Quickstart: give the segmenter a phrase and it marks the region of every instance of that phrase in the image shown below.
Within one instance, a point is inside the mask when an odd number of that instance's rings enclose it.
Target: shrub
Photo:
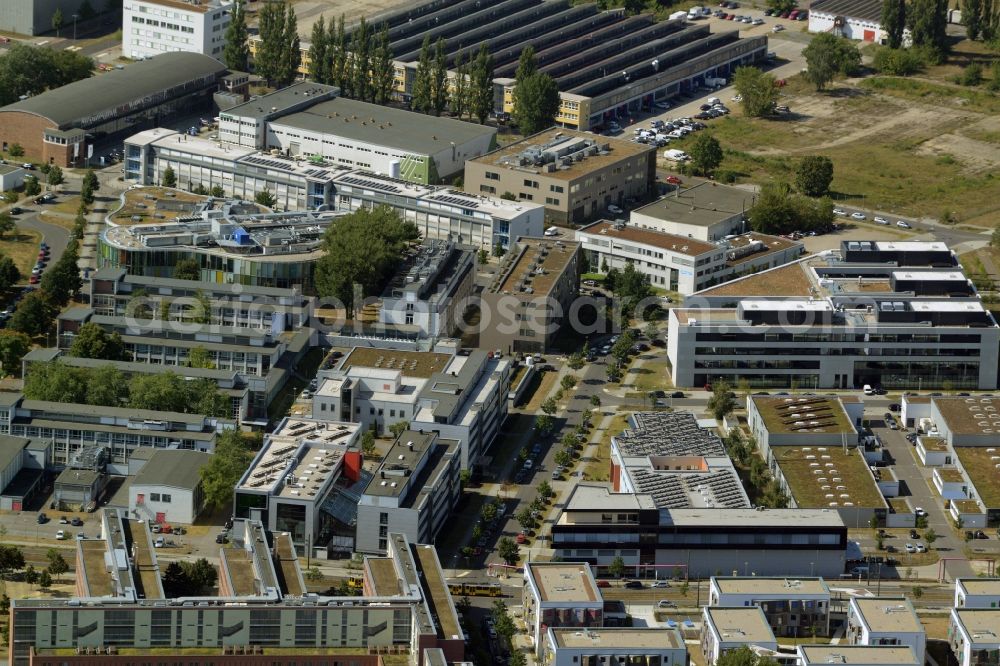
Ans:
[[[956,82],[965,86],[978,86],[982,81],[982,66],[977,63],[972,63],[963,69],[962,73],[956,78]]]
[[[879,48],[875,54],[873,61],[873,66],[879,73],[898,76],[909,76],[919,71],[924,67],[921,53],[913,49],[901,49]]]

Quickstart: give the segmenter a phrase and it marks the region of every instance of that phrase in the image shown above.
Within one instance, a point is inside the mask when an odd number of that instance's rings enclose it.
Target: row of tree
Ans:
[[[968,39],[976,40],[981,38],[985,41],[992,41],[1000,35],[1000,3],[993,0],[962,0],[962,20],[966,27]]]
[[[216,417],[227,417],[231,414],[229,397],[219,391],[216,382],[208,378],[190,379],[172,372],[150,375],[137,374],[129,378],[120,370],[110,365],[93,368],[74,367],[58,362],[34,364],[24,381],[23,393],[30,399],[67,403],[200,414]]]
[[[296,79],[301,62],[301,55],[296,16],[292,6],[283,2],[262,2],[258,16],[259,33],[260,39],[254,62],[256,72],[270,84],[280,88],[286,86]]]
[[[73,51],[53,49],[29,45],[22,42],[14,42],[0,60],[0,106],[16,102],[22,95],[37,95],[47,90],[56,88],[90,76],[94,68],[94,63],[90,58]]]
[[[389,40],[388,25],[384,23],[376,36],[373,28],[364,18],[348,38],[345,29],[345,20],[342,14],[338,21],[333,21],[327,26],[322,16],[317,20],[312,29],[309,53],[309,78],[316,82],[338,86],[344,96],[379,104],[387,104],[391,99],[395,72]]]
[[[547,74],[538,71],[533,47],[529,45],[522,50],[515,76],[515,86],[513,92],[513,120],[524,136],[529,136],[552,126],[560,105],[559,93],[557,85],[553,78]]]

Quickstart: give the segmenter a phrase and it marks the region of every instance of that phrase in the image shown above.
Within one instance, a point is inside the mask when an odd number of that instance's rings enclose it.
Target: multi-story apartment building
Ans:
[[[801,242],[775,236],[753,233],[725,238],[716,242],[699,241],[689,237],[642,228],[622,221],[613,222],[600,221],[576,231],[576,240],[582,243],[582,250],[587,257],[589,266],[603,270],[604,266],[621,270],[630,262],[638,272],[648,276],[653,286],[678,292],[684,295],[752,273],[779,266],[799,258],[803,250]]]
[[[831,593],[827,583],[821,578],[798,578],[714,576],[710,579],[709,606],[734,607],[758,606],[762,611],[775,636],[786,637],[830,636],[830,615]]]
[[[222,62],[226,30],[230,22],[231,0],[127,0],[123,3],[122,44],[122,55],[134,59],[141,59],[167,52],[190,52],[208,55]]]
[[[925,662],[915,654],[912,649],[906,646],[865,646],[840,644],[838,645],[800,645],[796,647],[797,666],[821,666],[833,663],[851,666],[922,666]]]
[[[991,666],[1000,662],[1000,609],[987,609],[953,608],[951,612],[948,633],[949,644],[958,661],[959,666]]]
[[[926,636],[925,629],[909,600],[905,598],[863,597],[852,596],[848,608],[846,636],[848,644],[870,646],[909,646],[917,658],[917,663],[924,663]]]
[[[436,433],[408,430],[400,434],[389,450],[359,499],[357,511],[357,533],[354,550],[364,553],[385,553],[389,533],[405,534],[410,540],[433,543],[441,529],[448,520],[461,493],[459,441],[439,437]]]
[[[713,605],[702,607],[702,626],[700,648],[706,664],[713,665],[727,652],[744,647],[750,648],[757,654],[771,655],[777,653],[777,642],[772,629],[761,608],[753,605],[745,606]]]
[[[524,609],[524,617],[536,656],[540,656],[544,650],[546,634],[549,628],[570,627],[578,628],[589,627],[601,627],[604,623],[604,600],[588,563],[574,562],[535,562],[527,562],[524,567],[524,583],[522,591],[522,601]]]
[[[598,664],[641,663],[647,666],[685,666],[689,663],[686,645],[678,629],[659,627],[627,628],[622,627],[590,628],[583,631],[576,628],[549,628],[546,634],[542,662],[554,666],[576,666],[580,664]]]
[[[1000,578],[958,578],[955,582],[955,593],[954,608],[984,609],[1000,608]]]
[[[218,432],[237,427],[233,420],[191,414],[107,407],[96,408],[90,405],[29,400],[20,393],[2,393],[0,400],[0,434],[52,442],[50,461],[57,465],[68,465],[80,451],[102,448],[107,450],[108,473],[126,474],[128,458],[137,447],[176,448],[212,452]]]
[[[480,347],[499,350],[505,353],[518,352],[538,353],[552,350],[560,330],[570,319],[572,301],[578,294],[580,270],[580,244],[575,242],[533,237],[520,237],[504,258],[492,283],[481,295],[482,324],[480,328]]]
[[[464,187],[469,192],[491,196],[512,195],[519,200],[545,204],[547,221],[578,224],[604,213],[609,205],[621,206],[630,201],[642,199],[655,191],[655,147],[576,131],[552,128],[505,146],[478,158],[468,160],[465,165]]]
[[[290,211],[318,210],[346,212],[386,204],[415,225],[424,239],[441,239],[492,251],[494,247],[508,248],[511,240],[523,236],[540,236],[544,228],[544,205],[523,201],[519,202],[468,194],[442,186],[427,185],[319,159],[315,160],[262,153],[255,149],[185,136],[172,130],[158,128],[130,136],[125,142],[125,180],[144,185],[160,184],[167,167],[174,171],[180,188],[221,187],[226,196],[250,201],[265,190],[275,196],[278,208]],[[302,284],[308,294],[310,283],[292,278],[308,274],[315,257],[235,256],[212,249],[171,248],[170,252],[147,245],[143,239],[136,241],[124,229],[122,241],[109,243],[114,247],[100,265],[123,265],[128,254],[160,256],[186,252],[184,256],[219,255],[232,262],[231,272],[259,277],[256,282],[246,277],[239,281],[280,287]],[[261,263],[277,266],[259,271],[243,267]],[[314,220],[309,226],[323,225]],[[262,281],[273,274],[274,280]],[[143,259],[131,259],[141,264]],[[329,215],[319,214],[321,220]]]
[[[954,254],[941,242],[843,241],[839,252],[825,253],[692,294],[685,299],[685,307],[672,309],[669,317],[668,353],[673,383],[678,386],[702,386],[717,380],[749,382],[751,386],[796,386],[812,388],[859,388],[867,383],[897,389],[942,387],[988,389],[997,388],[996,348],[1000,342],[1000,328],[991,313],[984,308],[971,282],[962,274]]]
[[[479,350],[457,355],[434,352],[412,352],[358,347],[340,361],[337,367],[319,372],[320,383],[313,399],[313,414],[319,417],[358,422],[382,434],[395,423],[407,421],[412,429],[438,433],[442,437],[459,441],[459,456],[462,470],[483,464],[482,458],[493,442],[507,415],[512,365],[511,361]]]

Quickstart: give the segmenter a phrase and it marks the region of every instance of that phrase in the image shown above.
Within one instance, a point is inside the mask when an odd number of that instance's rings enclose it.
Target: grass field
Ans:
[[[36,261],[42,236],[36,231],[18,228],[11,234],[4,236],[0,241],[0,254],[10,256],[14,261],[22,275],[22,279],[26,282]]]
[[[64,228],[68,230],[72,230],[74,226],[74,218],[68,217],[64,215],[58,215],[51,213],[41,213],[38,217],[43,222]]]
[[[669,363],[666,359],[646,360],[640,364],[636,364],[626,372],[626,377],[634,377],[634,388],[643,392],[654,390],[663,390],[672,388],[669,372]]]
[[[615,415],[604,432],[597,447],[597,453],[589,460],[585,461],[582,473],[583,480],[596,481],[609,481],[610,447],[611,437],[620,433],[627,428],[628,413],[620,413]]]

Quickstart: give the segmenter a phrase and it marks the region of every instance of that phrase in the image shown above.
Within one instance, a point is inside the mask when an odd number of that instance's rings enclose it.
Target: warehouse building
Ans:
[[[630,226],[681,236],[705,242],[717,242],[728,236],[742,234],[748,231],[747,212],[754,205],[755,193],[737,186],[722,185],[714,182],[704,182],[687,188],[676,188],[673,193],[631,212]]]
[[[511,195],[520,200],[545,204],[547,221],[578,224],[602,214],[609,205],[621,206],[655,192],[656,148],[633,142],[596,136],[589,133],[552,128],[466,162],[464,184],[466,191],[492,196]]]
[[[200,470],[209,464],[211,454],[199,451],[154,449],[140,449],[132,456],[130,467],[140,462],[137,458],[146,459],[129,484],[129,509],[136,517],[158,523],[193,524],[205,506]]]
[[[126,0],[123,5],[122,40],[122,54],[133,59],[149,58],[165,52],[184,52],[197,53],[212,57],[221,62],[230,15],[233,4],[231,0]]]
[[[809,33],[830,33],[853,40],[881,44],[885,44],[888,39],[886,32],[882,27],[882,3],[877,0],[816,0],[809,5],[808,27]],[[908,27],[903,32],[903,42],[907,47],[911,41],[911,34]]]
[[[26,159],[55,164],[62,167],[82,166],[93,142],[146,128],[180,115],[189,115],[203,109],[211,109],[213,93],[217,90],[219,78],[227,71],[218,60],[197,53],[166,53],[145,61],[80,80],[0,108],[0,144],[5,152],[12,143],[19,143],[24,149]]]

